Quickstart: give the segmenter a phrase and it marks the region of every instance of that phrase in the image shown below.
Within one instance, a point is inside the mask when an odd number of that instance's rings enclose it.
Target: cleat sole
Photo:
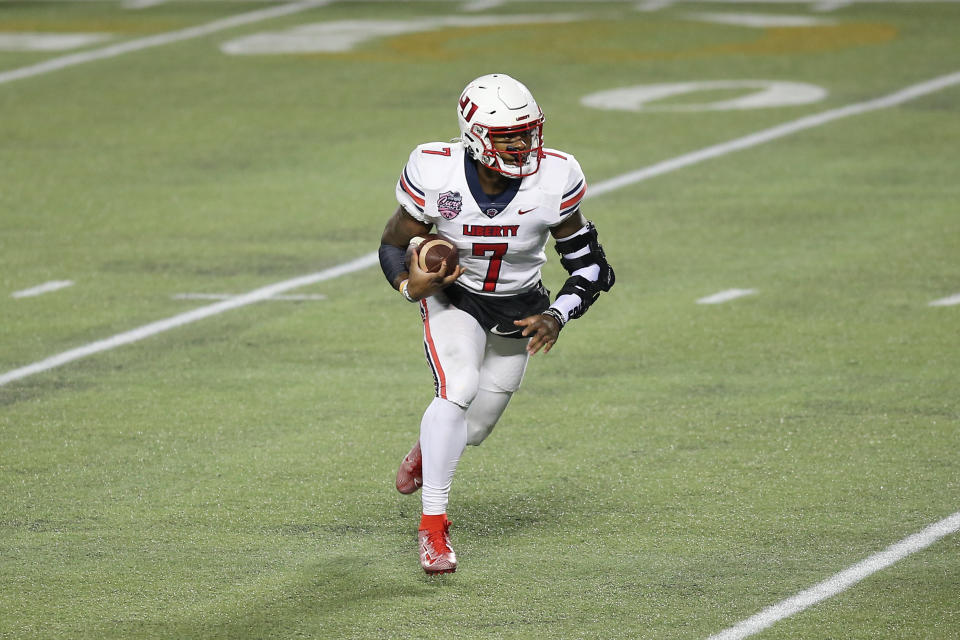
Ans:
[[[455,573],[456,568],[449,568],[451,569],[429,570],[425,570],[426,575],[439,575],[444,574]]]

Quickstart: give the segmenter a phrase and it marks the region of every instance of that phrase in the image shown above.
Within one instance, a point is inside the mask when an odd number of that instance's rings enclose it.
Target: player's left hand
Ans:
[[[542,349],[545,354],[551,349],[558,339],[561,326],[554,317],[542,314],[536,314],[523,319],[514,321],[515,326],[524,327],[521,335],[531,337],[526,348],[527,352],[531,355],[535,354]]]

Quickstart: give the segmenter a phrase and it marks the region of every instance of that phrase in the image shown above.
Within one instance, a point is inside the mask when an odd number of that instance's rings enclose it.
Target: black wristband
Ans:
[[[543,311],[541,315],[546,315],[555,319],[558,323],[560,329],[562,329],[565,325],[562,313],[556,309],[551,307]]]
[[[403,273],[408,271],[405,262],[405,250],[390,244],[381,244],[378,252],[380,264],[384,274],[391,286],[394,286],[394,281]]]

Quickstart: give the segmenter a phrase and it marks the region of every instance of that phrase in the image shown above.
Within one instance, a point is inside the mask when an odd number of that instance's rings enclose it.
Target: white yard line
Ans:
[[[706,305],[720,304],[757,293],[756,289],[728,289],[709,296],[698,299],[695,303]]]
[[[809,4],[817,7],[824,3],[817,0],[806,2],[802,0],[670,0],[670,4],[717,4],[721,5],[730,4],[781,5],[785,4],[798,5]],[[867,5],[872,4],[900,4],[904,5],[930,3],[956,3],[960,0],[835,0],[826,0],[831,4],[839,4],[843,6],[861,4]],[[371,1],[369,0],[350,0],[354,1]],[[542,0],[548,2],[553,0]]]
[[[830,12],[845,8],[853,5],[854,0],[826,0],[826,1],[814,3],[811,7],[812,11],[825,12]]]
[[[595,196],[708,160],[753,147],[843,118],[899,105],[953,86],[960,83],[960,71],[914,85],[883,97],[834,109],[808,116],[727,142],[715,145],[690,153],[592,185],[588,194]]]
[[[231,294],[225,293],[221,294],[185,293],[173,295],[172,299],[185,300],[226,300],[238,297],[241,294]],[[320,294],[294,294],[290,295],[276,295],[263,299],[266,301],[315,301],[326,300],[327,296]]]
[[[924,549],[946,536],[957,533],[960,528],[960,511],[902,540],[816,585],[776,604],[747,619],[717,634],[710,636],[709,640],[741,640],[757,633],[779,621],[801,612],[823,600],[835,596],[875,573],[888,567],[912,554]]]
[[[151,336],[241,307],[265,300],[287,291],[301,287],[336,278],[378,264],[378,252],[372,252],[349,262],[325,270],[269,285],[217,303],[202,307],[119,334],[112,337],[79,347],[0,375],[0,386],[52,369],[76,360],[138,341]]]
[[[716,4],[753,4],[757,5],[808,4],[818,5],[817,0],[765,0],[649,0],[666,6],[674,4],[701,4],[705,3]],[[831,3],[846,5],[865,4],[887,4],[956,3],[960,0],[826,0]],[[588,2],[600,0],[525,0],[530,3],[566,5],[575,2]],[[69,2],[81,3],[94,2],[100,2],[104,0],[32,0],[32,2],[62,3]],[[340,3],[349,4],[382,3],[384,0],[335,0]],[[623,4],[631,4],[644,5],[650,3],[639,0],[602,0],[606,2],[619,2]],[[235,2],[257,3],[276,2],[282,2],[286,0],[231,0]],[[490,1],[499,4],[510,4],[516,0],[476,0],[476,2]],[[423,2],[423,0],[391,0],[395,3],[406,3]],[[223,0],[190,0],[196,3],[202,2],[213,3],[223,2]],[[141,0],[145,2],[164,2],[169,0]],[[451,0],[435,0],[438,4],[448,2]],[[138,0],[128,0],[134,3]],[[4,0],[0,0],[1,6]]]
[[[960,83],[960,71],[915,85],[878,99],[841,108],[810,116],[725,143],[716,145],[598,183],[588,192],[587,197],[594,197],[713,158],[751,147],[841,118],[899,104]],[[243,295],[163,320],[93,343],[54,356],[0,375],[0,386],[62,365],[87,356],[131,343],[162,332],[256,302],[298,287],[333,278],[374,265],[378,262],[378,254],[374,252],[340,266],[321,272],[267,286]]]
[[[46,293],[72,286],[75,282],[67,280],[62,281],[51,281],[26,289],[11,293],[11,297],[16,298],[34,297]]]
[[[461,8],[462,11],[469,12],[475,11],[477,12],[499,7],[505,4],[507,0],[473,0],[464,3]]]
[[[162,33],[84,52],[58,57],[28,66],[0,73],[0,84],[44,74],[74,66],[159,46],[196,38],[232,28],[292,14],[329,4],[334,0],[306,0],[260,10],[239,14],[205,24],[171,32]]]
[[[169,0],[122,0],[121,4],[122,8],[136,10],[148,8],[166,3]]]
[[[957,294],[950,296],[929,302],[929,306],[952,306],[960,304],[960,294]]]

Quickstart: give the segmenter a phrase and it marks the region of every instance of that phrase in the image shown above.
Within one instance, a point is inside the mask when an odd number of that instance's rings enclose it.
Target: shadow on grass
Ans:
[[[351,637],[355,630],[354,625],[361,617],[379,616],[386,624],[397,613],[407,608],[411,599],[422,599],[434,593],[435,588],[411,570],[408,575],[397,575],[389,561],[385,570],[383,558],[372,555],[338,555],[310,565],[287,576],[282,584],[273,584],[259,597],[228,602],[220,609],[208,609],[194,620],[185,620],[164,629],[163,636],[182,638],[232,639],[282,637]]]
[[[559,520],[570,516],[577,518],[582,516],[583,499],[568,482],[558,481],[548,486],[541,486],[520,491],[518,487],[497,487],[476,491],[465,491],[458,495],[459,499],[451,504],[451,517],[458,529],[466,534],[482,539],[493,536],[515,535],[528,530],[544,527],[556,527]]]

